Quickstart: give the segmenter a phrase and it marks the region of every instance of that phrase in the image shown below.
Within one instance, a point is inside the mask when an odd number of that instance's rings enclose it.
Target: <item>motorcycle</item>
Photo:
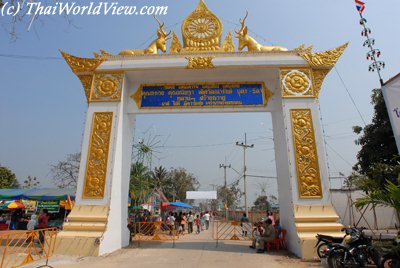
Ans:
[[[384,254],[382,257],[381,267],[384,268],[400,268],[400,237],[398,234],[398,237],[393,241],[393,245],[390,251]]]
[[[326,249],[324,253],[327,257],[327,262],[330,268],[356,267],[365,267],[366,265],[374,263],[377,267],[381,267],[381,256],[377,249],[372,245],[372,239],[366,236],[363,231],[366,228],[359,228],[353,227],[345,230],[347,235],[341,244],[332,244],[330,248]]]
[[[329,248],[332,244],[337,243],[341,243],[345,237],[337,237],[321,234],[316,234],[317,242],[314,248],[317,248],[317,253],[319,257],[320,258],[321,258],[325,257],[324,253],[325,249]]]

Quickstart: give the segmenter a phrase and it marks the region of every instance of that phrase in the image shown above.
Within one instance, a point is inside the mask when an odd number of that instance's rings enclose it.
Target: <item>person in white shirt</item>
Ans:
[[[36,217],[36,216],[37,215],[33,214],[27,224],[27,230],[34,230],[37,224]]]
[[[207,231],[209,229],[210,215],[208,212],[208,210],[203,216],[205,222],[206,228]]]
[[[33,214],[27,224],[27,229],[28,231],[32,231],[35,230],[36,224],[37,226],[36,216],[37,215]],[[28,243],[33,242],[34,236],[34,234],[32,233],[28,233],[28,237],[26,241]]]

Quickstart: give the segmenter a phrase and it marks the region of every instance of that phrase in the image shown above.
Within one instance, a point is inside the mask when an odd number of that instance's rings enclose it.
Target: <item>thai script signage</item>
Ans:
[[[48,212],[59,212],[60,206],[60,201],[38,201],[37,205],[37,209],[38,211],[42,209],[48,209]]]
[[[242,107],[261,107],[266,105],[269,98],[272,94],[261,82],[248,82],[226,83],[222,82],[220,83],[201,83],[179,84],[146,84],[141,86],[137,92],[132,96],[140,108],[219,108]]]

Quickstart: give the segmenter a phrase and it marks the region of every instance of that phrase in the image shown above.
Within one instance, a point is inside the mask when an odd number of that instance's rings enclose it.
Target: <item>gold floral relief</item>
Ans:
[[[105,59],[93,58],[80,58],[66,53],[60,50],[61,53],[67,63],[71,69],[75,74],[85,74],[90,73],[95,71],[96,69]]]
[[[322,198],[322,192],[319,165],[314,131],[311,110],[309,109],[291,109],[290,112],[291,118],[294,149],[298,183],[299,194],[300,198]]]
[[[329,72],[331,70],[327,69],[313,69],[312,72],[313,87],[314,87],[316,99],[317,97],[318,99],[322,84],[326,76]]]
[[[282,97],[285,98],[308,97],[315,97],[313,85],[311,80],[310,69],[281,69],[280,71],[281,87]]]
[[[213,57],[186,57],[186,58],[188,61],[187,69],[206,69],[215,68],[215,67],[212,62]]]
[[[124,77],[124,73],[123,72],[119,73],[104,74],[100,73],[95,74],[93,84],[92,93],[90,97],[90,101],[101,102],[120,101],[122,92],[122,86]]]
[[[90,141],[88,151],[87,161],[84,182],[84,188],[82,197],[88,199],[100,199],[104,198],[107,170],[107,166],[109,151],[113,113],[111,112],[97,112],[93,114]]]
[[[311,51],[312,47],[310,48],[305,48],[304,45],[300,46],[299,48],[295,49],[299,54],[302,57],[313,67],[325,67],[329,68],[334,66],[348,45],[348,43],[346,43],[341,46],[327,51],[312,53]]]
[[[84,89],[85,94],[87,101],[88,103],[90,99],[90,93],[93,79],[93,75],[78,75],[78,79],[79,78]]]

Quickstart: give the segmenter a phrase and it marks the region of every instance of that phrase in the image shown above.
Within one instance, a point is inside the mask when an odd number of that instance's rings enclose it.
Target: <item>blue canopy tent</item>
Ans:
[[[169,208],[174,208],[176,207],[181,208],[185,208],[189,209],[193,208],[192,206],[186,203],[182,202],[170,202],[169,206],[166,207]]]
[[[0,200],[16,200],[21,199],[32,200],[43,201],[62,200],[66,200],[69,194],[72,201],[75,199],[75,190],[71,189],[51,189],[45,188],[43,189],[0,189]]]

